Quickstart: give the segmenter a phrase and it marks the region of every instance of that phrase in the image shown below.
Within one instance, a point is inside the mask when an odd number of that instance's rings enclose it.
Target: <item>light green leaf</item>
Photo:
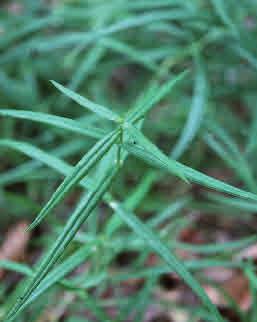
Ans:
[[[73,169],[73,170],[64,180],[43,208],[36,218],[32,223],[29,228],[32,229],[36,227],[53,209],[67,194],[77,183],[84,178],[95,165],[110,149],[115,143],[119,135],[119,131],[117,130],[112,132],[101,140],[96,143],[77,164]]]
[[[127,125],[127,129],[130,134],[130,140],[124,144],[124,147],[130,152],[151,164],[180,177],[185,178],[191,181],[213,189],[243,198],[249,199],[257,201],[257,195],[232,186],[221,181],[213,178],[180,163],[176,161],[170,159],[154,145],[137,129],[131,125]]]
[[[95,103],[67,88],[60,84],[55,81],[52,80],[51,83],[59,90],[64,94],[69,97],[80,105],[86,108],[102,117],[112,121],[119,122],[121,121],[121,117],[117,114],[103,106]]]
[[[176,272],[192,289],[199,297],[204,305],[207,307],[215,320],[220,322],[224,322],[223,318],[220,315],[214,304],[213,305],[206,293],[198,282],[185,267],[170,250],[166,245],[162,243],[160,239],[156,236],[152,230],[143,223],[132,213],[124,210],[119,204],[115,202],[111,202],[111,206],[117,213],[137,235],[141,237],[146,243],[150,247],[168,264],[170,268]]]
[[[126,121],[134,124],[139,120],[144,117],[146,113],[150,111],[150,109],[156,105],[162,99],[166,96],[177,83],[184,79],[187,74],[188,74],[188,70],[186,70],[174,78],[167,82],[162,86],[158,89],[153,83],[153,88],[150,87],[150,97],[148,93],[147,99],[144,104],[135,108],[130,110],[127,115],[126,117]]]
[[[207,90],[207,84],[202,65],[198,58],[196,58],[196,73],[195,80],[194,91],[191,108],[188,114],[188,118],[177,143],[175,145],[171,153],[171,158],[176,159],[180,158],[180,157],[190,145],[197,133],[202,123],[203,118],[206,104]]]
[[[66,118],[45,113],[37,112],[32,112],[24,110],[1,109],[0,110],[0,116],[11,117],[13,118],[24,119],[36,122],[54,126],[60,128],[71,131],[76,133],[95,138],[101,138],[105,134],[102,130],[95,128],[91,126],[87,126],[87,128],[83,128],[79,122]]]
[[[13,307],[8,313],[6,318],[6,322],[13,321],[33,294],[33,293],[50,271],[68,246],[82,225],[94,209],[109,187],[118,170],[116,168],[115,170],[109,171],[103,177],[99,179],[95,188],[87,195],[82,198],[79,204],[70,217],[61,233],[41,262],[37,267],[34,276],[28,281],[27,286],[22,295]],[[44,285],[40,284],[42,288]]]

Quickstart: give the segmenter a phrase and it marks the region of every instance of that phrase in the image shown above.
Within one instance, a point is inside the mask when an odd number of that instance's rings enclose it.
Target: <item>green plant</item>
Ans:
[[[140,316],[156,278],[164,272],[175,271],[199,297],[204,306],[194,314],[215,321],[225,321],[190,270],[214,266],[241,267],[252,282],[254,295],[256,280],[252,266],[240,261],[228,260],[226,254],[256,242],[254,235],[228,244],[195,246],[176,242],[176,238],[166,238],[169,232],[188,225],[190,219],[175,215],[187,208],[221,211],[226,213],[243,210],[252,214],[256,211],[256,189],[254,161],[256,125],[257,117],[253,106],[247,109],[252,119],[250,130],[233,109],[226,107],[226,97],[235,96],[239,88],[251,106],[254,99],[249,88],[255,86],[254,70],[257,66],[250,40],[245,36],[245,31],[239,22],[251,12],[251,3],[234,9],[234,21],[229,17],[227,7],[233,7],[233,2],[210,1],[209,5],[188,1],[148,1],[113,1],[108,4],[101,1],[91,2],[66,3],[50,12],[48,16],[37,20],[32,16],[41,8],[27,0],[31,13],[23,29],[11,32],[0,43],[0,64],[7,66],[0,76],[0,83],[5,89],[5,99],[9,106],[30,106],[27,110],[11,109],[0,109],[2,138],[0,142],[1,149],[14,149],[33,159],[0,175],[1,188],[24,179],[33,192],[35,181],[47,179],[49,189],[45,206],[31,205],[32,213],[39,212],[29,228],[34,228],[46,218],[54,230],[52,240],[43,244],[47,249],[40,262],[32,269],[25,265],[6,261],[0,262],[2,266],[29,276],[27,281],[21,283],[3,307],[6,322],[22,317],[23,310],[40,298],[55,285],[84,301],[99,320],[110,320],[104,311],[100,296],[95,300],[87,290],[93,286],[107,285],[109,278],[114,284],[132,277],[142,276],[149,279],[141,292],[135,312]],[[238,181],[231,185],[195,170],[203,152],[188,167],[178,160],[192,151],[198,154],[197,144],[191,146],[199,137],[233,172]],[[124,64],[137,63],[143,70],[139,86],[131,85],[129,97],[120,99],[104,93],[106,86],[104,76],[108,71],[119,67],[121,56]],[[108,270],[115,255],[125,249],[137,249],[144,260],[152,249],[167,265],[149,269],[135,265],[130,273],[112,277]],[[147,197],[155,183],[165,181],[167,172],[187,194],[182,198],[173,187],[174,200],[166,209],[162,204],[170,199],[161,196]],[[82,189],[82,196],[63,226],[55,215],[55,206],[65,204],[65,198],[75,189]],[[234,88],[220,77],[217,82],[215,76],[224,70],[229,74],[231,68],[237,69],[240,59],[246,60],[244,71],[251,81],[239,83]],[[18,118],[47,126],[46,135],[40,132],[30,144],[22,140],[33,136],[32,130],[24,127],[19,138],[15,139],[15,123]],[[178,247],[206,254],[208,258],[182,262],[173,253],[173,249]],[[46,86],[46,79],[55,77],[69,84],[65,87],[56,81],[51,82],[63,95],[57,95],[55,88],[46,98],[41,96],[40,87]],[[229,196],[211,192],[204,195],[204,200],[196,201],[190,189],[193,182]],[[153,143],[160,133],[177,140],[172,150],[165,145],[165,153]],[[68,274],[87,259],[92,265],[90,272],[78,278],[67,278]],[[144,176],[132,193],[124,183],[127,171],[136,176],[143,170]],[[144,199],[154,215],[149,221],[134,214]],[[103,201],[114,214],[100,226],[98,208]],[[117,298],[117,304],[120,309],[118,320],[122,321],[133,305],[133,298],[127,305]],[[163,101],[167,107],[172,100],[179,103],[178,113],[170,114],[170,109],[160,109]],[[13,63],[19,66],[18,76],[27,80],[14,80],[8,75]],[[166,35],[177,35],[171,47],[166,39],[158,38],[159,33]],[[101,103],[96,103],[78,94],[82,89]],[[74,102],[91,112],[81,117]],[[18,200],[25,210],[29,205],[27,196]],[[65,178],[57,189],[53,189],[61,174]],[[72,167],[68,161],[74,161],[73,154],[81,159]],[[174,210],[174,221],[161,228],[161,224],[172,218]],[[214,50],[215,46],[225,47],[221,55]],[[43,28],[53,28],[53,34],[42,33]],[[7,203],[17,197],[6,192]],[[93,21],[85,23],[84,8],[88,9],[87,17]],[[64,66],[59,67],[59,55],[63,55]],[[135,36],[134,28],[141,28],[137,40]],[[239,182],[243,185],[242,190],[234,186]],[[191,70],[180,73],[189,64]],[[134,93],[142,93],[134,102]],[[236,127],[240,128],[240,135],[234,133]],[[53,149],[48,153],[40,146]],[[36,105],[39,111],[28,111]],[[157,49],[151,44],[158,39]],[[192,87],[192,100],[187,91]],[[88,224],[86,234],[81,228]],[[88,31],[78,28],[81,23]],[[246,150],[241,152],[241,141]],[[120,185],[122,193],[114,188]],[[208,56],[209,49],[216,53]],[[90,89],[85,89],[86,79]],[[144,130],[152,140],[143,135]],[[231,52],[235,61],[230,62]],[[96,79],[90,79],[94,71]],[[148,83],[146,89],[140,84]],[[127,232],[125,224],[132,229]],[[124,106],[133,106],[124,111]],[[222,104],[214,104],[221,99]],[[86,151],[81,158],[81,150]],[[36,58],[33,66],[33,54]]]
[[[191,180],[209,187],[245,198],[257,201],[257,196],[226,184],[218,180],[214,179],[170,159],[163,154],[158,148],[145,138],[136,125],[141,124],[146,112],[164,96],[176,82],[172,80],[171,85],[165,85],[156,92],[150,87],[145,96],[148,100],[143,100],[143,104],[138,104],[136,108],[132,109],[124,119],[105,107],[97,105],[54,82],[59,89],[80,104],[101,116],[117,123],[117,128],[99,140],[73,168],[31,225],[31,229],[39,224],[67,194],[73,186],[85,179],[89,172],[94,167],[102,160],[102,170],[95,183],[91,184],[89,192],[80,202],[56,241],[45,256],[35,271],[24,292],[6,318],[7,322],[14,319],[18,313],[30,303],[38,287],[44,288],[44,280],[72,240],[79,229],[109,188],[116,174],[127,155],[125,149],[153,165],[165,170],[186,180]],[[107,200],[111,207],[125,220],[127,224],[157,252],[177,274],[181,276],[200,298],[215,317],[216,321],[224,321],[212,304],[199,284],[178,260],[149,228],[146,228],[144,224],[132,214],[119,207],[117,203],[108,195]],[[20,112],[2,110],[0,114],[20,117]],[[50,119],[50,124],[59,126],[58,122],[51,121],[51,117],[43,118],[38,117],[39,121]],[[24,153],[31,155],[30,151],[32,148],[24,146]],[[21,115],[26,118],[26,111]]]

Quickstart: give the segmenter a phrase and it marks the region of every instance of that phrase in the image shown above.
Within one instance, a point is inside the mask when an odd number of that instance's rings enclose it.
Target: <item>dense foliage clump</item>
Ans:
[[[257,41],[256,1],[212,0],[208,1],[146,0],[105,0],[43,1],[24,0],[19,2],[7,1],[0,5],[0,137],[0,182],[1,232],[3,237],[8,227],[25,220],[21,226],[1,241],[14,246],[0,248],[1,307],[0,316],[3,321],[28,321],[53,321],[202,321],[256,321],[256,253],[255,213],[257,209],[256,155],[257,115],[256,103]],[[162,295],[171,289],[174,295],[169,297]],[[234,291],[240,280],[241,293]],[[22,228],[22,237],[13,238]]]

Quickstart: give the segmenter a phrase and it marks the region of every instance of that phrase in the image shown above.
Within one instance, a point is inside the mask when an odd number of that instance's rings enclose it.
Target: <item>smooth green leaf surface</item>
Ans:
[[[33,222],[30,226],[30,230],[36,227],[52,210],[67,194],[78,182],[84,178],[95,165],[109,150],[115,143],[119,135],[119,131],[114,131],[105,137],[93,146],[87,153],[77,164],[73,169],[73,170],[65,179],[52,196],[50,200],[46,204]]]
[[[99,129],[92,127],[84,128],[76,121],[66,118],[45,113],[25,111],[26,110],[0,109],[0,116],[9,117],[28,120],[49,125],[64,129],[79,134],[95,138],[101,138],[105,133]]]
[[[183,265],[164,243],[162,243],[156,235],[133,214],[124,210],[118,203],[112,202],[111,205],[112,207],[124,221],[128,224],[130,228],[134,230],[136,234],[140,236],[172,269],[186,282],[199,297],[202,301],[204,305],[208,308],[211,313],[216,321],[224,321],[217,310],[214,304],[212,303],[203,289],[200,285]]]
[[[201,126],[205,110],[206,105],[207,93],[207,82],[204,72],[203,67],[199,60],[199,58],[195,58],[196,62],[196,74],[195,78],[194,91],[192,100],[192,104],[190,109],[186,123],[178,140],[178,141],[173,148],[170,155],[174,159],[178,159],[185,151],[189,147]]]
[[[69,97],[80,105],[86,108],[102,117],[112,121],[119,122],[120,122],[121,119],[117,114],[110,110],[105,107],[95,103],[65,87],[55,81],[51,81],[54,86],[60,91],[64,94]]]
[[[134,127],[128,125],[128,130],[132,139],[127,143],[123,145],[128,151],[132,153],[151,164],[171,173],[191,181],[216,190],[230,194],[240,197],[257,201],[257,196],[254,194],[240,189],[232,186],[221,181],[213,178],[180,163],[173,160],[172,161],[147,139],[143,135],[143,134]]]
[[[81,226],[88,217],[109,187],[111,183],[116,172],[108,172],[104,177],[100,178],[97,185],[95,189],[91,191],[88,195],[84,196],[75,210],[67,222],[62,232],[44,257],[41,262],[37,267],[34,275],[27,285],[25,291],[24,289],[23,294],[10,311],[6,317],[6,321],[13,321],[17,315],[23,308],[23,307],[32,295],[33,293],[47,275],[54,265],[58,260],[74,237]]]

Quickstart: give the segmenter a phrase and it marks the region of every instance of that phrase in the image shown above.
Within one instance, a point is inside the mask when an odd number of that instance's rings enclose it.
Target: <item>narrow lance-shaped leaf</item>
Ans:
[[[95,103],[82,96],[67,88],[60,84],[55,81],[52,80],[51,83],[60,91],[65,95],[69,97],[80,105],[86,108],[102,117],[112,121],[118,122],[122,121],[120,116],[109,109],[101,105]]]
[[[33,145],[29,144],[25,142],[21,141],[6,139],[0,140],[0,147],[13,149],[25,154],[30,158],[35,159],[23,163],[19,165],[0,174],[0,186],[4,186],[8,184],[12,184],[22,180],[22,181],[26,179],[26,177],[34,173],[38,169],[42,168],[44,164],[45,164],[59,172],[63,173],[62,170],[63,167],[67,167],[67,163],[60,159],[61,157],[64,158],[73,155],[85,147],[85,143],[83,140],[79,139],[72,140],[61,145],[51,150],[46,152]],[[58,166],[62,164],[62,167]],[[65,170],[64,168],[64,173],[66,173]]]
[[[218,15],[221,19],[224,24],[229,27],[233,34],[237,36],[238,34],[237,28],[229,16],[228,17],[227,11],[225,7],[226,2],[222,0],[211,0],[211,2],[214,8]]]
[[[170,159],[160,150],[152,143],[137,129],[131,125],[127,124],[127,129],[130,135],[130,140],[124,144],[124,147],[130,152],[151,164],[171,173],[181,177],[184,177],[189,180],[215,190],[223,192],[240,197],[249,199],[257,201],[257,195],[232,186],[221,181],[213,178],[178,162]]]
[[[191,200],[190,198],[186,197],[184,198],[178,199],[172,202],[160,212],[158,213],[147,221],[147,224],[152,228],[162,224],[163,223],[168,219],[170,219],[174,216],[181,210],[188,205],[188,204]]]
[[[30,226],[30,230],[31,229],[37,226],[50,212],[67,194],[80,180],[86,176],[93,167],[109,150],[113,146],[119,135],[119,131],[115,130],[101,140],[96,143],[77,164],[73,169],[73,170],[65,179],[55,192],[50,199],[46,204],[33,222]]]
[[[41,295],[45,292],[51,287],[58,282],[62,281],[64,277],[85,261],[92,251],[92,245],[87,244],[79,249],[52,270],[42,281],[39,286],[35,289],[31,295],[21,308],[23,311],[27,306],[33,302]]]
[[[14,149],[24,154],[33,159],[38,161],[65,176],[70,176],[73,171],[74,167],[70,165],[66,162],[56,156],[50,154],[44,151],[37,147],[25,142],[21,141],[11,140],[5,139],[0,141],[0,147],[6,147]],[[93,185],[89,177],[80,181],[79,184],[83,187],[88,189],[92,189]],[[1,179],[0,182],[1,185]]]
[[[116,174],[117,169],[109,171],[101,178],[99,180],[95,188],[88,195],[84,196],[75,210],[68,220],[63,230],[56,241],[52,246],[36,270],[35,274],[29,282],[23,294],[8,314],[7,313],[6,322],[9,322],[14,320],[25,304],[36,289],[63,253],[78,231],[81,226],[85,221],[91,213],[103,196],[108,189],[112,181]],[[40,287],[43,287],[42,283]]]
[[[55,24],[59,21],[61,24],[61,20],[54,16],[48,16],[46,17],[34,19],[33,18],[32,23],[27,23],[21,28],[14,28],[14,30],[10,32],[8,32],[6,36],[2,38],[0,42],[0,46],[1,50],[9,46],[14,42],[18,42],[19,38],[22,38],[26,36],[31,33],[33,33],[42,29],[46,27],[49,28],[50,25]]]
[[[245,48],[241,46],[238,44],[233,44],[231,47],[235,52],[238,56],[244,59],[256,70],[257,70],[257,62],[256,55]]]
[[[255,151],[255,150],[257,143],[256,139],[257,133],[257,111],[255,108],[251,113],[251,124],[247,134],[247,140],[245,150],[246,155],[248,156]],[[256,64],[257,66],[257,63]]]
[[[131,109],[128,113],[126,119],[129,122],[134,123],[138,121],[140,119],[153,107],[163,98],[168,94],[171,90],[179,81],[183,80],[188,73],[187,69],[176,77],[171,79],[171,80],[160,87],[158,91],[153,91],[151,96],[146,102],[146,103],[134,109]]]
[[[206,126],[209,132],[216,136],[224,145],[231,156],[231,158],[242,158],[240,150],[237,145],[233,140],[227,131],[225,131],[225,129],[221,127],[221,125],[217,123],[217,119],[216,121],[213,117],[211,120],[206,120]]]
[[[218,243],[199,245],[194,245],[186,243],[180,242],[173,242],[175,243],[171,245],[173,247],[171,248],[176,248],[186,250],[200,254],[207,254],[210,256],[211,254],[226,253],[235,252],[233,251],[238,250],[254,244],[256,243],[257,239],[256,235],[252,235],[254,236],[247,237],[234,241],[226,242],[222,243]]]
[[[226,207],[232,208],[234,212],[234,209],[238,209],[239,211],[243,211],[253,213],[251,214],[256,215],[257,211],[257,203],[252,201],[240,199],[240,198],[229,197],[225,197],[219,194],[215,193],[210,193],[206,194],[206,196],[210,200],[215,202],[215,204],[221,204],[223,208]]]
[[[128,151],[134,153],[144,159],[145,153],[145,147],[147,147],[148,154],[147,155],[147,161],[153,165],[158,165],[164,168],[168,168],[171,173],[179,177],[185,181],[187,181],[186,177],[177,165],[177,162],[172,160],[168,163],[166,159],[164,159],[160,153],[159,149],[147,139],[141,133],[137,128],[127,123],[125,126],[128,133],[130,137],[129,141],[124,143],[124,147],[128,149]]]
[[[197,133],[201,125],[205,109],[206,101],[207,93],[206,95],[207,90],[206,81],[203,69],[200,61],[198,60],[201,58],[196,57],[196,75],[195,79],[194,92],[191,108],[188,114],[188,118],[177,143],[176,144],[171,153],[171,158],[178,159],[185,151],[190,145]]]
[[[63,279],[64,277],[85,261],[88,256],[95,250],[96,242],[98,241],[90,241],[90,242],[82,246],[71,255],[68,257],[61,263],[54,268],[44,279],[39,286],[38,286],[29,299],[24,305],[22,309],[23,309],[32,302],[37,299],[40,295],[46,291],[55,284],[59,282],[63,285],[63,284],[67,285],[66,280]],[[0,261],[0,267],[3,268],[14,271],[27,276],[33,276],[34,272],[28,265],[22,264],[10,261]],[[12,307],[12,301],[8,297],[6,305],[5,305],[7,309]],[[25,282],[21,281],[20,286]]]
[[[102,44],[108,48],[112,49],[112,50],[122,54],[126,56],[137,63],[152,71],[157,71],[158,69],[157,65],[150,59],[149,59],[147,55],[136,49],[119,40],[112,38],[103,38],[105,39],[101,40],[101,44]]]
[[[2,268],[6,270],[14,271],[14,272],[30,276],[31,275],[33,274],[33,270],[31,269],[27,266],[26,265],[15,262],[8,260],[0,260],[0,266],[1,270]]]
[[[91,126],[87,126],[87,128],[82,127],[82,125],[78,122],[67,118],[39,112],[32,112],[24,110],[1,109],[0,110],[0,116],[12,117],[13,118],[24,119],[53,126],[67,130],[80,134],[91,137],[96,138],[102,138],[105,133],[100,129],[95,128]]]
[[[172,254],[169,248],[164,244],[161,241],[154,233],[152,230],[143,223],[132,213],[124,210],[119,204],[115,202],[111,202],[112,207],[123,220],[127,223],[129,227],[149,245],[169,266],[173,270],[186,282],[199,297],[202,301],[202,302],[209,310],[213,315],[215,321],[224,322],[223,318],[221,317],[214,304],[210,300],[205,292],[201,286],[198,282],[185,267],[177,258],[176,256]]]
[[[205,141],[214,149],[217,154],[235,170],[245,183],[252,192],[256,192],[256,181],[252,172],[252,170],[247,160],[240,150],[236,143],[231,137],[227,131],[218,124],[215,120],[207,121],[207,127],[210,132],[212,132],[215,136],[208,134],[204,137]],[[221,142],[220,144],[215,138],[216,136]]]
[[[243,158],[241,154],[237,153],[239,154],[233,158],[233,154],[226,151],[225,147],[217,140],[216,140],[214,136],[210,134],[206,134],[204,137],[205,142],[207,143],[210,148],[214,150],[216,154],[220,156],[221,160],[222,158],[226,164],[233,169],[238,176],[245,184],[250,191],[255,192],[256,190],[256,183],[253,175],[250,168],[247,163],[247,161]]]
[[[190,18],[195,14],[193,14],[184,10],[179,10],[174,9],[172,10],[157,10],[153,12],[141,14],[134,17],[130,17],[121,20],[103,28],[87,32],[72,32],[61,35],[55,35],[51,37],[46,37],[32,44],[37,46],[39,52],[48,52],[53,50],[75,46],[79,45],[78,52],[79,53],[87,46],[106,36],[116,33],[120,31],[141,26],[148,25],[156,21],[161,21],[182,20]]]
[[[60,159],[50,154],[45,152],[38,148],[30,144],[25,142],[12,140],[8,139],[2,139],[4,140],[0,140],[0,148],[2,147],[6,148],[6,147],[14,149],[23,153],[34,159],[39,160],[44,164],[48,165],[49,166],[58,171],[58,169],[62,169],[62,168],[69,170],[66,163]]]
[[[232,262],[228,260],[217,260],[209,258],[207,259],[203,259],[191,260],[183,261],[183,265],[190,271],[198,271],[202,269],[218,267],[223,268],[241,268],[241,269],[245,267],[245,263],[242,261],[236,261]],[[121,281],[130,279],[141,278],[145,278],[157,276],[157,277],[163,274],[172,272],[170,266],[166,265],[156,266],[151,268],[137,269],[136,271],[128,273],[120,273],[122,274],[112,276],[110,280],[117,281]]]
[[[82,83],[86,81],[88,77],[94,70],[105,52],[105,48],[97,43],[93,48],[87,51],[85,56],[83,58],[81,64],[76,65],[76,69],[74,72],[68,85],[69,89],[75,91],[79,88]],[[60,103],[59,104],[65,109],[70,99],[66,96],[62,96],[60,99]],[[69,65],[73,65],[71,61],[67,58],[67,64]]]

